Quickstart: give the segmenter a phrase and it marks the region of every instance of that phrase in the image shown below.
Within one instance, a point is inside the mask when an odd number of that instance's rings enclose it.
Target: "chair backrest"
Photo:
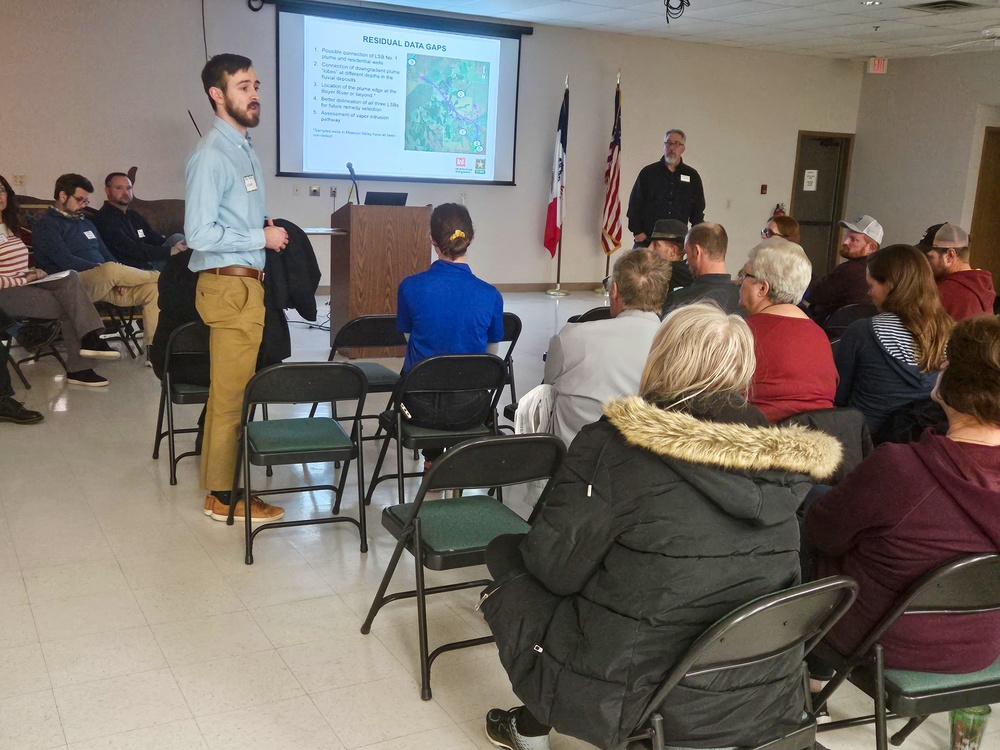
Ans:
[[[203,354],[209,354],[210,328],[201,321],[191,321],[178,327],[171,332],[167,341],[167,346],[165,352],[165,368],[169,368],[171,356]]]
[[[331,356],[345,348],[376,348],[402,346],[407,346],[405,335],[396,329],[397,316],[393,314],[362,315],[345,323],[335,336]]]
[[[826,479],[825,483],[835,485],[856,468],[858,464],[875,449],[864,414],[856,409],[843,407],[813,410],[792,415],[778,422],[778,426],[794,425],[803,425],[826,433],[838,439],[844,448],[842,463],[833,476]]]
[[[873,317],[877,312],[876,306],[872,303],[858,303],[844,306],[831,313],[823,322],[821,327],[830,336],[839,336],[852,323],[858,320]]]
[[[493,354],[476,354],[474,355],[440,355],[423,359],[412,367],[402,378],[398,394],[420,392],[454,392],[487,390],[496,392],[497,399],[506,379],[507,367],[503,360]]]
[[[425,492],[447,489],[461,489],[510,486],[550,478],[560,464],[565,453],[565,446],[559,438],[545,434],[488,436],[472,439],[450,449],[434,462],[424,475],[418,496],[422,497]]]
[[[607,320],[612,318],[611,313],[610,306],[600,306],[591,309],[577,316],[570,318],[568,322],[582,323],[599,320]]]
[[[849,659],[852,663],[863,657],[900,616],[922,614],[969,614],[1000,610],[1000,555],[992,552],[955,558],[934,569],[919,579],[899,600],[859,646]]]
[[[272,365],[257,372],[246,387],[243,404],[243,420],[245,424],[251,405],[270,403],[304,403],[325,401],[358,400],[356,419],[361,414],[367,392],[367,380],[362,370],[354,365],[344,362],[292,362]]]
[[[509,366],[512,360],[512,354],[522,330],[522,321],[515,313],[509,312],[503,312],[503,322],[504,332],[502,342],[510,342],[503,359]]]
[[[637,726],[642,726],[653,712],[663,703],[669,691],[685,677],[746,666],[777,657],[801,647],[804,655],[811,650],[850,607],[857,595],[857,583],[848,577],[837,576],[798,586],[759,598],[744,605],[717,622],[697,639],[671,670],[648,704]]]

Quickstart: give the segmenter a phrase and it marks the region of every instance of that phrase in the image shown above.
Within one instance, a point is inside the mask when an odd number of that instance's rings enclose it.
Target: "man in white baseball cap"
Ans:
[[[845,262],[838,265],[829,274],[812,282],[803,299],[809,303],[809,315],[820,324],[836,310],[847,305],[870,302],[866,278],[866,270],[869,256],[878,250],[883,238],[883,229],[880,223],[869,215],[863,215],[851,222],[842,221],[838,224],[846,230],[840,253]]]

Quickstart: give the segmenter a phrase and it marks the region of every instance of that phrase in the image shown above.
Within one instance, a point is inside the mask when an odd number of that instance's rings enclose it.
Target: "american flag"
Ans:
[[[604,181],[607,187],[603,210],[601,244],[606,255],[611,255],[621,247],[622,232],[621,209],[619,195],[620,177],[621,133],[621,96],[620,80],[616,87],[614,120]]]

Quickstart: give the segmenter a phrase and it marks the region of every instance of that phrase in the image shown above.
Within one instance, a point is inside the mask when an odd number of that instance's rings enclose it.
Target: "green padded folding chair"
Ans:
[[[418,636],[421,671],[421,698],[431,700],[430,671],[434,659],[444,652],[493,642],[492,636],[445,644],[428,653],[426,595],[489,585],[490,580],[478,580],[431,587],[425,586],[424,568],[441,571],[485,564],[485,547],[499,535],[528,533],[528,523],[497,499],[482,492],[437,500],[425,498],[429,492],[510,486],[550,478],[562,460],[565,448],[561,440],[551,435],[517,435],[513,436],[488,436],[470,440],[454,447],[434,462],[425,474],[413,502],[385,507],[381,523],[398,541],[361,631],[367,635],[379,610],[389,602],[410,598],[417,599]],[[385,595],[404,549],[414,556],[416,589]],[[545,491],[538,503],[545,501]]]
[[[341,362],[295,363],[276,364],[259,371],[248,383],[243,401],[240,438],[233,488],[233,497],[239,490],[241,466],[245,497],[329,490],[335,495],[330,517],[314,518],[266,523],[253,528],[250,513],[245,512],[246,564],[253,564],[253,543],[255,536],[266,529],[319,524],[348,523],[356,526],[360,534],[360,552],[367,552],[367,541],[361,419],[368,387],[363,373],[357,366]],[[253,490],[251,484],[251,465],[268,466],[317,462],[342,462],[339,485],[316,485]],[[304,417],[251,422],[254,405],[305,403],[318,401],[356,401],[355,412],[348,433],[337,419],[325,417]],[[339,515],[350,463],[357,458],[358,519]],[[233,525],[235,503],[231,503],[227,523]]]
[[[366,504],[370,503],[376,486],[382,481],[397,479],[398,502],[405,502],[404,478],[421,476],[422,472],[403,472],[403,448],[415,451],[423,449],[443,450],[469,439],[497,433],[496,406],[505,382],[507,367],[502,358],[489,354],[471,355],[444,355],[426,358],[415,365],[404,375],[386,411],[379,416],[380,429],[385,430],[385,436],[366,498]],[[416,426],[408,421],[404,402],[408,394],[433,393],[467,393],[473,391],[487,391],[492,395],[491,403],[482,424],[459,430],[440,430]],[[396,441],[397,470],[395,474],[380,475],[389,445],[392,440]]]
[[[193,321],[180,326],[170,333],[166,346],[154,446],[152,458],[158,460],[161,441],[167,437],[170,466],[170,485],[177,485],[176,468],[181,459],[201,454],[197,449],[176,455],[175,435],[180,434],[200,433],[200,427],[179,429],[175,427],[173,405],[207,404],[209,387],[180,382],[175,374],[179,366],[201,360],[208,367],[210,328],[200,321]],[[167,429],[163,431],[163,421],[166,413]]]
[[[347,322],[336,335],[327,361],[334,361],[338,353],[343,355],[345,348],[350,350],[398,347],[404,347],[408,344],[405,336],[396,329],[397,316],[393,314],[363,315]],[[391,393],[400,377],[398,372],[376,362],[351,360],[352,363],[363,371],[368,381],[368,393]],[[363,438],[367,440],[376,440],[381,438],[377,429],[375,434]],[[366,414],[362,419],[377,419],[379,414]],[[331,414],[336,418],[336,404],[331,405]],[[310,416],[315,415],[316,407],[314,403]]]
[[[982,671],[965,674],[942,674],[885,668],[882,647],[878,641],[898,618],[924,614],[943,615],[964,615],[1000,610],[1000,554],[980,554],[956,558],[930,572],[916,582],[850,655],[842,655],[825,642],[816,647],[815,654],[836,670],[837,674],[816,698],[816,708],[822,707],[834,691],[847,679],[874,699],[875,715],[840,720],[819,726],[820,732],[875,722],[877,750],[888,750],[887,721],[893,718],[909,718],[907,724],[892,736],[891,744],[899,746],[930,714],[1000,702],[1000,660]]]
[[[669,692],[683,680],[779,659],[797,653],[804,658],[851,606],[857,594],[857,583],[852,579],[841,575],[798,586],[753,600],[721,619],[696,640],[669,672],[648,703],[634,733],[618,749],[624,750],[633,743],[649,742],[654,750],[663,750],[667,747],[685,747],[691,738],[672,736],[658,710],[669,697]],[[810,750],[815,746],[816,722],[810,707],[806,704],[801,723],[782,736],[759,746],[757,750]],[[803,699],[808,702],[808,676],[803,663]]]

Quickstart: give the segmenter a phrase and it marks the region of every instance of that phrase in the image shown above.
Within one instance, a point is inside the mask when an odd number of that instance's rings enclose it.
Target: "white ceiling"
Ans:
[[[1000,0],[967,0],[977,4],[977,8],[934,14],[904,8],[922,0],[882,0],[880,5],[865,6],[860,0],[691,0],[682,17],[666,23],[662,0],[381,0],[390,4],[509,20],[675,39],[687,42],[760,49],[832,58],[903,57],[923,57],[939,54],[994,50],[992,40],[984,40],[980,32],[985,28],[1000,27]]]

